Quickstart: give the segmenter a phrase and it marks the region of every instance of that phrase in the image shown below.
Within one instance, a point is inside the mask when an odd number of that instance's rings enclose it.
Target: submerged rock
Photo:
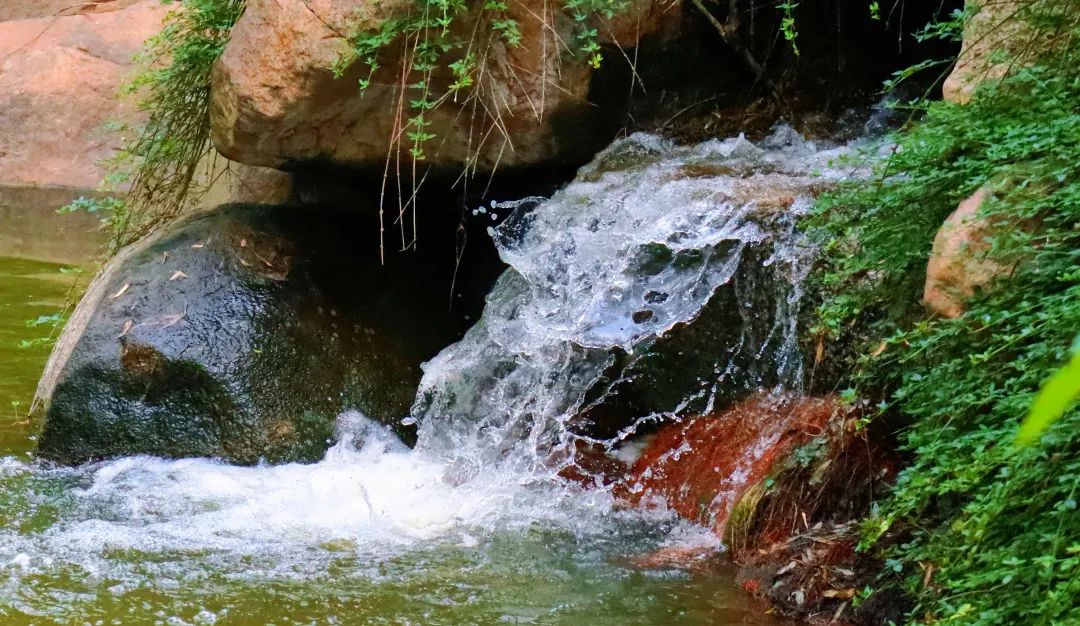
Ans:
[[[395,41],[385,47],[370,85],[361,93],[357,80],[368,80],[369,68],[357,61],[336,79],[332,68],[349,53],[348,35],[378,31],[413,8],[407,0],[361,3],[350,0],[250,0],[212,74],[212,135],[219,150],[229,158],[252,165],[287,167],[314,161],[359,167],[375,166],[380,173],[405,120],[413,115],[407,100],[418,98],[419,90],[399,88],[422,80],[432,88],[432,99],[438,99],[455,79],[446,69],[427,76],[402,69],[411,54],[404,42]],[[575,41],[573,19],[555,4],[536,0],[510,0],[501,18],[517,23],[521,39],[517,46],[508,44],[491,28],[492,11],[466,11],[454,17],[450,30],[474,42],[469,52],[476,58],[475,85],[426,112],[427,130],[436,137],[425,150],[429,165],[484,171],[570,158],[583,161],[615,133],[603,136],[612,112],[589,101],[592,70],[583,54],[570,55],[565,47]],[[632,47],[679,12],[657,0],[636,0],[617,20],[598,26],[599,41]],[[449,51],[439,64],[446,67],[466,52]]]
[[[315,208],[230,205],[170,227],[167,231],[123,251],[104,269],[76,310],[55,349],[39,388],[38,402],[45,421],[38,452],[44,457],[67,463],[140,453],[171,457],[212,456],[238,462],[319,460],[329,445],[337,414],[355,408],[410,435],[397,421],[406,414],[421,375],[419,364],[460,335],[464,321],[440,303],[450,291],[449,256],[389,255],[387,266],[380,266],[377,236],[367,217],[347,214],[318,215]]]

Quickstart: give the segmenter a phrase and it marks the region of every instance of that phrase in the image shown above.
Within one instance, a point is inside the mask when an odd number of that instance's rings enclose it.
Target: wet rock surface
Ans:
[[[420,376],[420,363],[459,337],[467,323],[460,309],[449,310],[452,255],[389,254],[385,267],[379,264],[378,237],[369,217],[341,213],[319,214],[318,209],[229,204],[207,215],[192,218],[122,253],[99,276],[72,317],[52,357],[38,392],[45,419],[38,452],[44,457],[67,463],[140,453],[170,457],[213,456],[236,462],[318,460],[330,444],[335,417],[345,409],[354,409],[396,427],[406,440],[413,435],[398,422],[407,412]]]
[[[741,136],[682,148],[653,135],[636,134],[611,146],[579,171],[576,179],[549,199],[533,198],[497,205],[499,214],[510,213],[491,233],[501,258],[509,267],[489,294],[482,318],[462,339],[427,363],[412,416],[420,422],[424,445],[459,461],[463,469],[505,459],[576,479],[599,473],[574,462],[583,450],[612,449],[673,415],[709,414],[763,387],[797,388],[802,383],[802,359],[797,346],[797,314],[813,251],[794,225],[821,189],[854,172],[830,165],[847,147],[814,145],[783,125],[768,139],[756,144]]]
[[[635,504],[663,503],[685,517],[712,529],[718,536],[723,536],[738,502],[750,488],[776,470],[778,464],[796,447],[804,444],[823,432],[824,427],[837,411],[835,402],[825,399],[763,394],[750,398],[714,415],[706,415],[667,425],[659,431],[635,463],[625,488],[625,497]]]
[[[860,519],[895,479],[901,462],[880,434],[859,424],[860,409],[840,402],[835,396],[811,397],[795,394],[760,394],[747,398],[721,411],[665,425],[648,443],[616,488],[616,493],[633,504],[667,508],[712,530],[726,545],[725,560],[734,564],[739,585],[747,592],[767,601],[777,613],[810,624],[870,624],[899,623],[910,604],[894,589],[878,590],[866,600],[865,588],[875,587],[881,562],[858,550]],[[710,546],[669,546],[632,560],[636,568],[699,570],[719,560]]]

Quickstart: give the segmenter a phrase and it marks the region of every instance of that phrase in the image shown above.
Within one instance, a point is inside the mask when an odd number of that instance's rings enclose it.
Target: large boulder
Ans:
[[[70,0],[0,0],[0,22],[33,18],[109,12],[119,10],[140,1],[141,0],[97,0],[86,2],[74,3]]]
[[[404,73],[401,43],[386,46],[371,85],[362,94],[356,83],[368,75],[368,67],[357,61],[338,79],[330,69],[349,52],[347,34],[375,30],[411,7],[411,0],[359,3],[348,0],[251,0],[212,76],[212,122],[214,142],[223,155],[243,163],[281,168],[319,160],[354,167],[381,166],[394,149],[393,137],[400,136],[411,93],[401,94],[400,83],[413,84],[423,77]],[[488,171],[501,167],[537,164],[569,158],[584,160],[606,141],[611,112],[589,102],[592,72],[583,55],[571,56],[565,49],[574,42],[573,20],[553,3],[540,0],[510,0],[504,17],[517,21],[521,32],[521,45],[509,46],[484,25],[476,47],[479,68],[469,97],[450,98],[426,115],[435,138],[425,149],[428,164]],[[622,17],[597,27],[602,41],[632,46],[677,13],[652,0],[636,0]],[[436,95],[454,79],[437,73],[428,78]],[[477,26],[475,13],[455,21],[467,33]]]
[[[121,85],[137,71],[134,59],[147,39],[160,31],[166,14],[177,7],[154,0],[115,0],[80,4],[68,2],[61,5],[18,2],[0,5],[0,16],[28,17],[0,23],[0,206],[11,216],[30,215],[42,233],[66,230],[69,237],[73,218],[55,216],[52,210],[99,187],[108,173],[106,161],[122,147],[125,134],[108,128],[114,123],[135,128],[145,122],[145,112],[139,111],[133,99],[120,97]],[[233,163],[209,158],[197,176],[202,183],[214,182],[206,203],[237,202],[284,202],[291,194],[290,178],[285,173]],[[79,233],[84,240],[91,241],[96,237]],[[79,263],[88,257],[82,256],[70,260]]]
[[[48,185],[93,188],[101,183],[105,173],[102,165],[120,146],[122,135],[105,129],[106,123],[113,120],[135,122],[140,118],[132,102],[119,98],[119,88],[132,69],[132,60],[146,39],[158,32],[168,8],[155,0],[147,0],[114,12],[30,19],[0,23],[0,183],[28,185]]]
[[[238,462],[317,460],[328,446],[336,416],[349,408],[398,426],[413,399],[423,361],[460,336],[465,323],[460,308],[451,313],[441,300],[449,298],[452,255],[392,255],[380,266],[376,231],[370,228],[370,216],[338,213],[319,215],[317,207],[230,205],[190,218],[121,252],[99,275],[72,316],[55,349],[39,387],[35,410],[45,420],[38,450],[43,457],[66,463],[141,453],[171,457],[210,456]]]

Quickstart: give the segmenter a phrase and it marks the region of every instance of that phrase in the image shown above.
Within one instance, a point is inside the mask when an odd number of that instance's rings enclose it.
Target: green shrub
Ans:
[[[858,343],[862,356],[850,376],[850,383],[878,403],[881,419],[900,424],[902,446],[912,459],[889,497],[865,523],[865,546],[875,545],[919,604],[911,622],[975,624],[1075,624],[1080,622],[1080,414],[1074,405],[1029,448],[1014,445],[1018,427],[1041,384],[1069,360],[1069,349],[1080,326],[1080,52],[1077,2],[1035,1],[1023,9],[1036,28],[1057,33],[1056,42],[997,84],[983,86],[969,105],[932,103],[921,121],[895,136],[897,147],[873,181],[854,184],[822,200],[812,222],[826,249],[826,263],[816,280],[825,297],[818,331],[841,343]],[[998,227],[985,256],[1013,270],[972,298],[965,314],[956,319],[929,318],[919,303],[933,236],[958,202],[984,186],[995,191],[980,213]]]

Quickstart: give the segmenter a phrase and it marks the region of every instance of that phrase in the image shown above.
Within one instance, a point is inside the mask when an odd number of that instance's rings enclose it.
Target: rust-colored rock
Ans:
[[[634,504],[645,504],[660,501],[684,517],[707,526],[722,536],[735,505],[746,489],[760,482],[774,469],[775,464],[794,448],[821,434],[838,407],[829,399],[761,394],[750,398],[718,414],[696,418],[664,427],[635,463],[623,495]]]
[[[944,317],[953,318],[960,316],[965,310],[965,301],[997,277],[1007,272],[1008,268],[986,257],[993,231],[992,225],[978,215],[980,208],[990,193],[985,187],[963,201],[946,220],[935,237],[927,269],[923,301],[928,310]]]
[[[759,394],[717,414],[667,426],[659,432],[632,469],[623,497],[643,505],[658,499],[685,518],[707,525],[725,541],[731,561],[737,566],[737,580],[746,592],[766,600],[777,613],[811,624],[878,624],[898,621],[910,606],[898,593],[875,593],[871,600],[853,606],[852,598],[875,580],[883,566],[868,555],[856,551],[859,522],[896,476],[899,464],[890,447],[857,423],[858,410],[838,404],[835,399]],[[715,562],[715,546],[672,545],[628,561],[633,567],[698,570]]]
[[[367,76],[368,68],[358,61],[337,79],[330,69],[348,50],[345,34],[377,29],[381,23],[408,9],[409,0],[361,3],[344,0],[251,0],[212,76],[214,143],[227,158],[250,164],[282,168],[304,162],[327,161],[344,165],[381,167],[396,147],[414,90],[403,95],[398,85],[417,83],[422,77],[404,72],[401,43],[388,45],[370,86],[361,94],[356,81]],[[573,21],[552,3],[538,0],[509,0],[506,18],[517,20],[522,38],[519,46],[508,46],[497,35],[476,38],[479,70],[470,97],[450,98],[426,115],[435,138],[424,149],[428,164],[488,171],[501,167],[541,163],[577,154],[586,155],[595,147],[589,142],[603,113],[587,101],[592,70],[581,57],[570,57],[564,47],[573,41]],[[667,15],[660,1],[638,0],[621,20],[599,26],[601,38],[628,46],[661,27]],[[449,85],[453,77],[436,72],[429,80],[437,97]],[[455,26],[472,31],[476,15],[456,18]]]

